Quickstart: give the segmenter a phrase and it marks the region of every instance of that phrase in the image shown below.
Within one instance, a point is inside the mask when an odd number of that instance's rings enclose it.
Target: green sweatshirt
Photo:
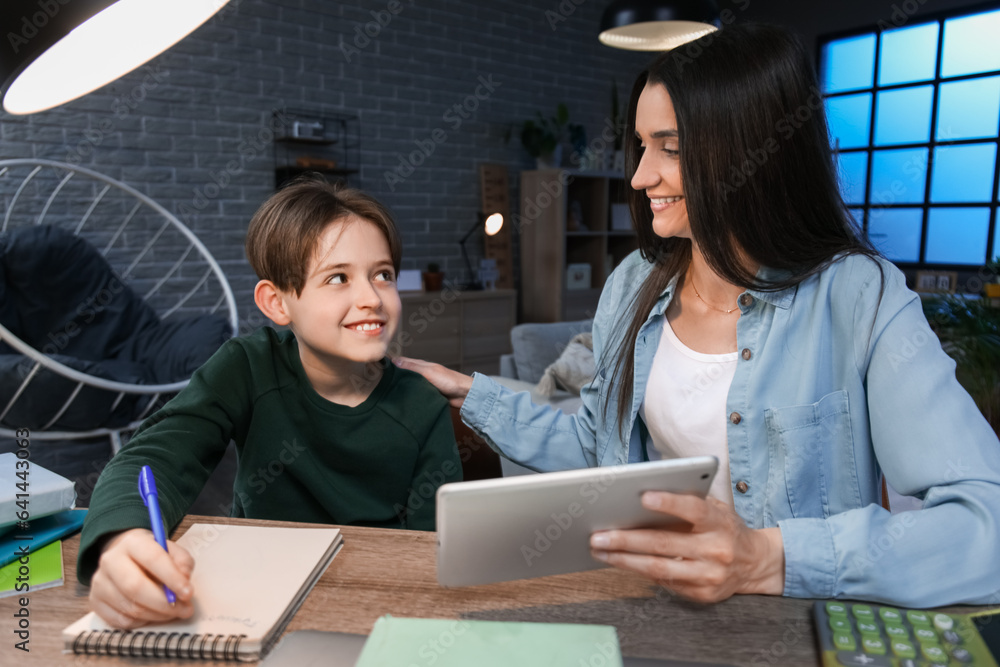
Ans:
[[[462,471],[446,399],[419,375],[385,362],[382,378],[366,400],[354,408],[324,400],[311,386],[301,365],[296,341],[292,332],[264,328],[251,335],[228,341],[194,374],[188,386],[147,420],[103,471],[94,490],[82,534],[77,569],[79,580],[87,585],[96,568],[103,535],[139,527],[149,528],[149,514],[137,490],[140,466],[150,464],[155,476],[163,517],[169,532],[179,523],[221,459],[231,439],[235,441],[238,463],[232,505],[222,508],[234,517],[431,530],[435,527],[435,491],[442,483],[460,480]]]

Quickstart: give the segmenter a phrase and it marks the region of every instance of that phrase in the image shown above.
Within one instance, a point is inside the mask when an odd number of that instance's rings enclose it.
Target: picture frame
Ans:
[[[624,203],[613,203],[610,205],[611,211],[611,231],[632,231],[631,215],[629,209],[628,204]]]
[[[947,271],[917,271],[914,290],[918,292],[931,293],[953,294],[957,291],[958,276],[957,272]]]
[[[400,270],[397,280],[397,290],[401,292],[415,291],[418,292],[424,290],[421,273],[421,270]]]
[[[574,263],[568,265],[566,271],[566,283],[565,288],[568,290],[582,290],[591,288],[591,276],[592,274],[591,265],[587,263]]]

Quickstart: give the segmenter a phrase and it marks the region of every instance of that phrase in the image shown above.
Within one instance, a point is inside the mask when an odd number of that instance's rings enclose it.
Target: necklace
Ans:
[[[696,295],[705,305],[714,310],[722,313],[729,314],[733,312],[738,309],[738,306],[727,310],[717,307],[709,303],[702,297],[698,291],[696,286],[693,280],[693,276],[691,276],[691,284],[694,291]]]

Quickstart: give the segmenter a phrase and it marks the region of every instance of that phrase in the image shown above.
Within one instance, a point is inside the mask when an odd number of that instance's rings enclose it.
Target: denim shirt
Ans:
[[[906,288],[902,273],[890,262],[855,255],[843,257],[796,287],[777,292],[747,291],[738,299],[737,348],[741,352],[726,404],[729,463],[736,511],[751,528],[780,527],[785,553],[785,596],[864,599],[914,607],[961,603],[1000,603],[1000,442],[969,395],[955,380],[955,365],[930,329],[917,296]],[[461,410],[463,420],[504,456],[539,472],[643,461],[645,430],[638,415],[676,279],[663,291],[640,330],[636,342],[632,401],[622,439],[613,403],[606,417],[603,406],[609,391],[615,400],[619,389],[612,372],[618,337],[634,313],[633,298],[653,267],[635,251],[607,279],[594,321],[593,338],[597,374],[581,393],[583,403],[576,415],[533,404],[527,392],[515,393],[478,373]],[[901,494],[921,497],[923,509],[892,515],[880,506],[880,473]],[[778,274],[765,268],[758,277],[773,277]]]

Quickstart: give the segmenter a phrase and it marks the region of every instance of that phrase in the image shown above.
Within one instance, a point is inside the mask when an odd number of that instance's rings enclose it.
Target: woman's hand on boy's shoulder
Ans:
[[[418,373],[431,383],[441,394],[447,398],[452,406],[460,408],[472,386],[472,377],[453,370],[439,364],[422,360],[403,357],[398,357],[392,360],[398,367]]]
[[[164,622],[178,618],[189,618],[193,613],[190,575],[194,567],[194,559],[184,548],[168,540],[168,551],[164,551],[148,529],[130,529],[117,534],[107,540],[102,550],[97,569],[92,578],[89,597],[91,608],[107,623],[118,628],[129,629],[152,623]],[[167,585],[176,595],[176,603],[172,606],[167,600],[162,585]]]

